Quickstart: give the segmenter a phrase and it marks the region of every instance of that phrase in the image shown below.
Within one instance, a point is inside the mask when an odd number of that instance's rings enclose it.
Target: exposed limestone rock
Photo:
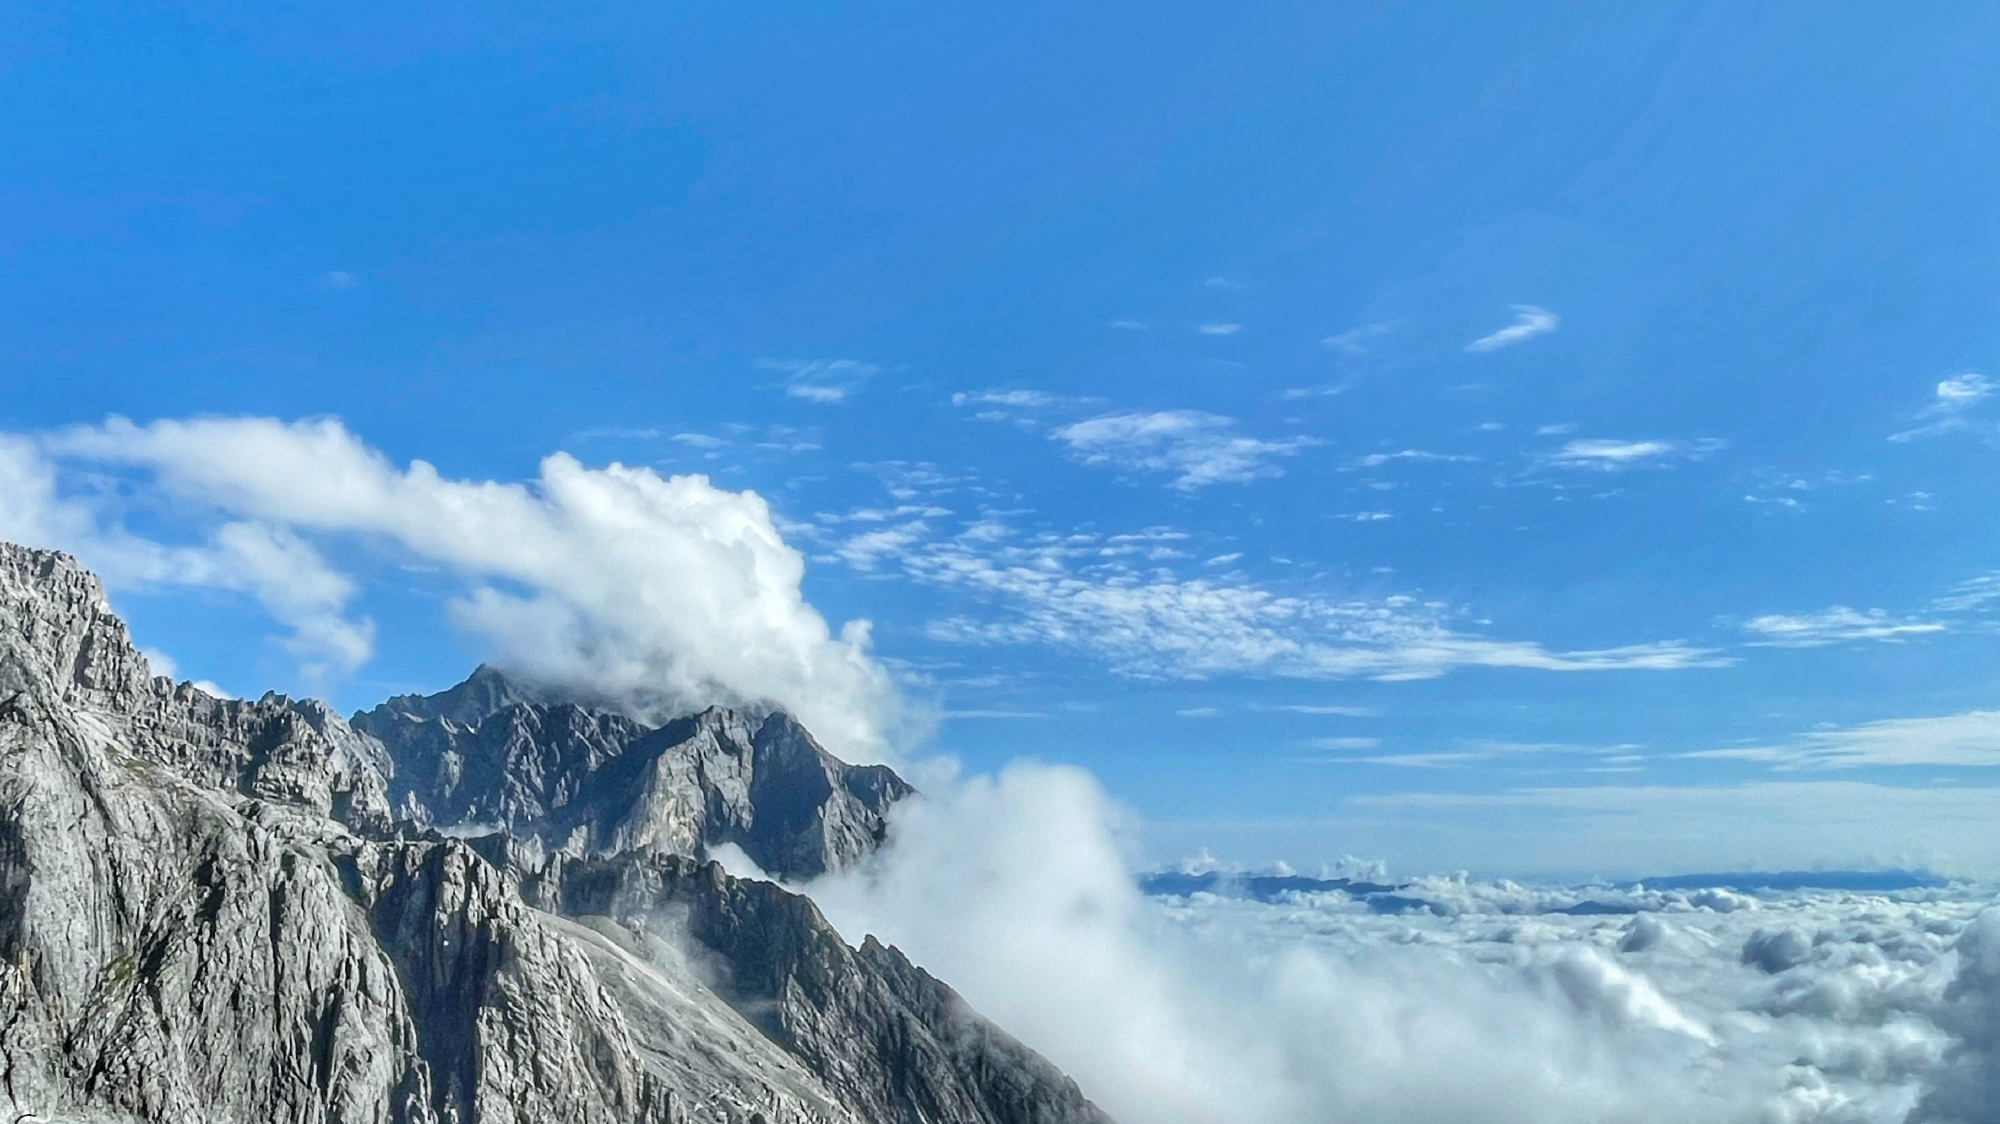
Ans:
[[[652,729],[621,716],[554,701],[484,666],[464,683],[434,697],[402,696],[354,718],[354,726],[385,742],[402,768],[393,782],[398,806],[423,807],[439,826],[496,828],[579,853],[611,854],[638,848],[697,855],[724,843],[737,845],[765,871],[782,878],[803,879],[844,867],[872,850],[884,836],[888,807],[912,789],[884,766],[850,766],[827,753],[791,716],[779,710],[759,719],[718,707]]]
[[[731,841],[777,872],[808,874],[853,861],[880,839],[885,809],[910,790],[888,769],[852,769],[828,755],[791,719],[709,711],[654,729],[548,699],[527,699],[490,673],[430,707],[408,699],[351,727],[318,702],[222,700],[151,675],[93,580],[64,556],[0,544],[0,1120],[367,1124],[680,1124],[699,1120],[737,1124],[1065,1124],[1103,1119],[1068,1080],[887,947],[848,948],[804,897],[703,864],[692,853]],[[426,826],[484,820],[515,830],[455,839]]]

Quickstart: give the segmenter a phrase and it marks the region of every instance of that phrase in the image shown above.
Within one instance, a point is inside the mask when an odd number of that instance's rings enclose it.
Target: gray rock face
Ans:
[[[879,837],[881,812],[909,789],[888,770],[855,770],[826,755],[794,722],[711,711],[655,729],[544,699],[515,698],[501,678],[436,705],[395,707],[415,733],[393,754],[371,733],[382,711],[352,727],[317,702],[219,700],[151,675],[91,578],[63,556],[0,544],[0,1119],[401,1124],[720,1122],[779,1124],[1098,1122],[1104,1119],[1060,1072],[972,1013],[945,987],[873,940],[849,949],[806,899],[683,854],[728,841],[790,873],[826,869],[860,856]],[[524,831],[454,839],[422,825],[482,818]],[[412,816],[391,816],[391,794]],[[445,776],[451,753],[467,766]]]
[[[718,707],[652,729],[624,717],[557,701],[484,666],[464,683],[434,697],[402,696],[353,718],[354,727],[381,740],[401,767],[392,784],[398,808],[422,808],[440,826],[498,828],[556,850],[601,854],[640,849],[700,855],[724,843],[737,845],[764,870],[783,879],[804,879],[844,867],[873,850],[885,833],[888,807],[913,791],[886,766],[850,766],[825,751],[798,722],[780,710],[758,719]]]

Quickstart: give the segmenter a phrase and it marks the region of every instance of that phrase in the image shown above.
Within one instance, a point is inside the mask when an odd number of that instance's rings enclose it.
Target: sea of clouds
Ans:
[[[1248,1124],[1252,1122],[1684,1122],[1981,1124],[2000,1120],[2000,915],[1992,890],[1964,884],[1889,893],[1532,886],[1449,877],[1412,878],[1398,894],[1423,906],[1387,914],[1341,892],[1291,894],[1269,903],[1204,894],[1154,899],[1140,894],[1121,839],[1121,816],[1085,772],[1023,763],[994,776],[963,779],[902,811],[877,865],[808,887],[847,937],[874,932],[953,985],[976,1007],[1066,1068],[1101,1105],[1128,1124]],[[1586,900],[1638,912],[1579,916],[1559,912]]]

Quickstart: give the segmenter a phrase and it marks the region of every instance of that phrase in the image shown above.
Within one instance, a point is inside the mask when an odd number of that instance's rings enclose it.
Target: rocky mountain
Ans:
[[[733,877],[703,855],[729,842],[775,873],[802,877],[856,861],[881,839],[888,806],[911,791],[891,770],[844,765],[787,716],[708,711],[654,727],[543,695],[488,669],[443,695],[393,700],[349,723],[314,701],[223,700],[152,675],[92,578],[64,555],[0,544],[0,1119],[81,1122],[182,1121],[404,1124],[727,1122],[734,1124],[1098,1124],[1106,1119],[1058,1070],[970,1010],[950,989],[872,938],[850,948],[805,897],[768,882]]]
[[[871,851],[885,835],[888,806],[913,790],[884,766],[850,766],[827,753],[797,721],[780,710],[758,718],[717,707],[652,728],[618,715],[556,700],[483,665],[465,682],[435,696],[401,696],[353,717],[354,728],[380,739],[399,766],[391,781],[393,799],[414,818],[427,815],[452,826],[489,825],[554,848],[608,854],[640,848],[699,855],[720,844],[736,844],[762,869],[781,878],[802,879],[842,868]]]

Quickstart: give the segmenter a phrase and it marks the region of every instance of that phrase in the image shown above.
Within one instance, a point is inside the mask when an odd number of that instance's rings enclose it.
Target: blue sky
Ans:
[[[1023,755],[1084,765],[1135,812],[1149,854],[1317,864],[1354,852],[1405,867],[1609,873],[1707,865],[1920,863],[1991,870],[2000,760],[2000,552],[1993,467],[2000,430],[2000,135],[1994,132],[2000,14],[1982,5],[1063,5],[599,6],[586,13],[415,3],[305,12],[220,4],[30,6],[0,40],[0,426],[56,465],[64,497],[165,544],[213,534],[215,495],[191,502],[156,461],[109,470],[67,427],[205,417],[330,418],[397,467],[421,458],[451,480],[533,481],[546,455],[694,474],[768,499],[773,524],[806,561],[802,594],[828,622],[872,621],[869,651],[937,725],[927,744],[983,771]],[[316,690],[347,706],[453,681],[491,646],[452,623],[453,583],[379,535],[306,531],[366,642],[329,671],[240,583],[132,579],[113,591],[144,643],[230,691]]]

